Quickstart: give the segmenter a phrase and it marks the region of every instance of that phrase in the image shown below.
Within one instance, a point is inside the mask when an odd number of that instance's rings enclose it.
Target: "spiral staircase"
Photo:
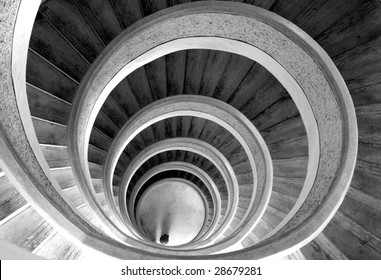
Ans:
[[[0,175],[0,222],[1,258],[82,259],[105,256],[124,259],[381,259],[381,94],[381,2],[377,0],[265,1],[215,1],[195,2],[184,0],[52,0],[42,1],[16,0],[2,2],[0,26],[1,30]]]

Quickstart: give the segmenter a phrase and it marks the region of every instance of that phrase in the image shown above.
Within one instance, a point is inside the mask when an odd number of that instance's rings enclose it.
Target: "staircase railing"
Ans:
[[[90,69],[82,81],[73,104],[68,130],[69,138],[69,153],[75,177],[87,204],[103,222],[103,229],[98,229],[78,215],[71,203],[65,199],[42,154],[32,124],[27,100],[25,74],[28,45],[34,20],[40,1],[18,1],[7,2],[1,13],[2,18],[1,29],[5,39],[0,42],[2,48],[1,65],[2,69],[0,107],[0,127],[1,167],[27,201],[78,246],[85,246],[113,257],[127,259],[158,258],[170,258],[257,259],[287,254],[310,242],[328,223],[343,200],[352,177],[357,153],[357,129],[354,108],[346,86],[338,71],[326,53],[306,34],[290,22],[268,11],[251,6],[234,3],[200,2],[176,6],[143,19],[120,34],[103,52]],[[219,246],[226,240],[242,241],[242,234],[248,233],[262,215],[267,205],[272,183],[271,160],[264,142],[264,148],[252,147],[250,143],[258,143],[260,136],[254,141],[245,139],[246,135],[232,131],[241,141],[249,158],[252,153],[251,163],[253,174],[258,183],[259,196],[253,196],[253,206],[245,217],[256,218],[240,225],[237,230],[208,247],[189,250],[172,250],[150,246],[125,234],[102,212],[93,192],[87,159],[87,152],[91,130],[102,104],[115,86],[132,71],[161,56],[180,50],[201,48],[225,51],[245,56],[260,63],[276,77],[288,91],[300,112],[307,132],[309,155],[308,170],[302,192],[294,207],[279,225],[262,240],[250,247],[226,253],[216,253],[227,248]],[[112,163],[120,153],[125,141],[121,141],[109,155]],[[115,165],[106,163],[105,175],[111,177],[105,182],[110,184]],[[253,160],[259,153],[263,153],[266,164],[261,164],[260,159]],[[111,187],[105,187],[108,192],[108,202],[113,202]],[[252,128],[248,133],[258,133]],[[265,174],[262,180],[256,177]],[[258,194],[253,186],[253,193]]]

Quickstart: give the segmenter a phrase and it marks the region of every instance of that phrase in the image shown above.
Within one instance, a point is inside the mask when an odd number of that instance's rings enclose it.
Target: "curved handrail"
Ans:
[[[112,211],[116,215],[116,207],[112,195],[112,176],[118,160],[121,154],[130,141],[138,134],[150,125],[162,120],[173,117],[182,116],[191,116],[208,119],[220,125],[234,136],[238,141],[246,152],[253,174],[253,186],[250,204],[239,225],[240,229],[239,235],[242,239],[247,236],[259,221],[268,203],[272,186],[272,164],[270,154],[265,143],[260,134],[251,122],[241,113],[231,106],[221,101],[206,96],[186,95],[168,97],[154,102],[142,109],[131,118],[120,130],[114,140],[109,150],[104,166],[104,189],[106,200],[111,206]],[[120,193],[120,205],[124,206],[123,201],[125,194]],[[127,223],[130,223],[127,217],[122,208],[122,216]],[[234,217],[234,213],[229,213],[230,221]],[[234,202],[238,204],[238,196]],[[122,187],[127,183],[122,182]],[[230,207],[228,203],[228,212]]]
[[[254,246],[235,252],[210,256],[184,255],[180,252],[169,255],[159,255],[135,249],[117,242],[89,228],[86,223],[68,215],[64,202],[59,199],[49,199],[49,194],[54,196],[55,192],[49,193],[51,189],[42,172],[26,172],[41,164],[22,160],[34,154],[33,150],[26,148],[29,144],[25,137],[9,138],[8,131],[4,130],[0,138],[3,151],[2,160],[3,169],[12,180],[23,195],[57,226],[67,233],[76,244],[83,244],[109,255],[121,258],[239,258],[261,258],[294,250],[314,238],[329,221],[343,200],[353,173],[357,150],[357,133],[356,120],[353,105],[346,86],[337,69],[326,53],[306,34],[293,24],[270,12],[250,6],[233,3],[209,3],[195,3],[174,7],[149,17],[128,29],[122,36],[129,32],[130,39],[140,33],[149,34],[146,29],[161,22],[171,23],[172,29],[157,25],[153,38],[168,39],[159,32],[171,32],[176,35],[181,34],[185,36],[188,30],[186,24],[192,15],[200,36],[207,34],[211,36],[226,36],[265,50],[287,70],[301,86],[311,106],[320,133],[318,139],[321,145],[317,175],[313,187],[299,209],[286,225],[277,234]],[[0,65],[10,65],[11,58],[15,58],[21,53],[10,53],[8,46],[20,44],[24,46],[25,54],[28,48],[24,41],[18,41],[12,36],[19,31],[13,28],[20,19],[15,10],[21,11],[26,2],[37,6],[38,1],[15,0],[7,3],[4,20],[9,23],[2,42],[5,55],[0,58],[7,63]],[[16,93],[26,100],[26,93],[12,86],[20,84],[17,73],[13,76],[12,70],[6,68],[2,79],[8,83],[2,95],[1,103],[13,108],[18,106],[19,98],[15,98]],[[100,70],[107,50],[95,63],[82,84],[82,88],[91,85],[100,85],[100,81],[87,83],[94,78],[94,70]],[[20,110],[14,110],[0,118],[2,128],[7,127],[7,120],[20,118]],[[27,136],[28,128],[23,131],[19,130],[22,125],[17,125],[15,121],[10,127],[17,128],[20,136]],[[139,48],[139,40],[133,42],[134,47],[129,50],[143,52],[148,49]],[[94,121],[90,117],[90,121],[83,119],[77,121],[86,127]],[[118,38],[108,49],[117,49]],[[80,96],[74,108],[84,101]],[[116,74],[105,71],[105,77]],[[47,196],[39,192],[45,187]],[[18,65],[19,69],[26,68],[24,64]],[[173,28],[177,28],[181,33],[174,32]],[[83,130],[76,136],[82,137]],[[87,144],[79,148],[87,149]],[[232,28],[239,25],[242,29]],[[92,108],[93,102],[86,109]],[[30,38],[27,31],[25,37]],[[131,59],[139,57],[135,54]],[[147,60],[138,62],[144,64]],[[84,137],[84,142],[89,139]],[[70,149],[75,153],[80,152]],[[32,179],[31,174],[36,174]]]
[[[285,251],[290,248],[294,249],[315,236],[329,220],[343,199],[353,173],[357,150],[357,136],[356,121],[353,106],[344,82],[333,63],[320,47],[306,34],[290,22],[270,12],[250,6],[227,3],[201,3],[197,5],[185,5],[166,10],[164,14],[160,12],[123,33],[109,46],[93,67],[93,71],[84,81],[79,103],[86,104],[81,111],[81,118],[74,117],[73,122],[81,125],[83,130],[76,139],[82,142],[77,146],[86,149],[89,133],[85,131],[88,125],[92,126],[96,113],[93,109],[99,108],[112,88],[129,73],[148,62],[175,50],[203,47],[238,53],[258,61],[272,73],[286,88],[296,103],[306,127],[309,144],[309,163],[305,188],[309,188],[308,194],[302,199],[295,214],[287,223],[288,227],[282,227],[283,231],[271,240],[278,244],[276,251]],[[309,220],[309,230],[298,229],[298,234],[291,234],[292,238],[287,235],[288,231]],[[185,37],[189,38],[194,36],[198,37],[192,46],[178,40]],[[252,257],[257,251],[254,246],[246,250]],[[274,250],[259,250],[262,258]],[[325,211],[315,212],[321,204],[327,205]],[[267,242],[255,245],[267,247]],[[91,91],[91,97],[85,93]],[[143,55],[151,51],[150,55]],[[209,41],[202,36],[208,37]]]

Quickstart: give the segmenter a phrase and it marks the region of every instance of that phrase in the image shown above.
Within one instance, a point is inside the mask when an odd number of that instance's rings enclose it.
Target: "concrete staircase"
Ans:
[[[201,49],[175,52],[159,58],[134,71],[116,87],[104,103],[91,132],[88,159],[91,177],[96,193],[96,197],[105,212],[111,216],[103,191],[103,167],[112,142],[123,125],[141,109],[153,102],[169,96],[192,94],[207,96],[226,102],[244,114],[260,132],[270,150],[273,166],[273,187],[270,201],[262,218],[254,229],[240,244],[245,249],[257,243],[281,223],[294,206],[302,190],[308,167],[308,142],[305,128],[295,104],[280,82],[262,66],[245,57],[225,52]],[[381,259],[381,191],[380,187],[381,141],[381,107],[380,103],[381,77],[381,3],[375,0],[363,1],[283,1],[245,1],[271,11],[293,22],[315,39],[331,57],[341,73],[348,87],[355,106],[359,132],[358,157],[352,182],[343,203],[326,228],[312,241],[284,259]],[[81,217],[100,230],[104,230],[84,200],[75,179],[69,159],[67,130],[72,104],[79,85],[91,65],[109,43],[127,27],[150,14],[187,1],[111,1],[47,0],[41,5],[34,25],[28,53],[27,76],[27,95],[35,132],[42,152],[54,177],[60,185],[63,195]],[[201,118],[182,116],[161,121],[141,132],[123,152],[115,170],[113,184],[116,201],[124,171],[138,154],[153,143],[170,138],[183,137],[195,138],[210,144],[223,153],[233,168],[239,184],[240,194],[238,210],[225,236],[233,233],[244,216],[250,197],[250,190],[253,179],[246,153],[232,135],[213,122]],[[0,238],[39,256],[54,259],[86,259],[86,253],[68,241],[31,207],[2,171],[0,179]],[[168,151],[153,157],[138,170],[130,186],[135,185],[140,177],[156,165],[173,161],[182,161],[193,164],[208,172],[221,190],[222,203],[220,224],[227,210],[228,197],[221,175],[208,160],[192,152],[180,151]],[[203,188],[203,184],[193,174],[171,171],[160,178],[185,178]]]

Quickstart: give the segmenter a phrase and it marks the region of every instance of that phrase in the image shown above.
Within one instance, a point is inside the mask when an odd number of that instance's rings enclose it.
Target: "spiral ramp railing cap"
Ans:
[[[92,66],[82,81],[72,108],[69,126],[69,149],[73,170],[86,202],[103,223],[102,230],[96,228],[76,213],[70,202],[65,200],[55,180],[51,175],[37,142],[28,107],[25,85],[25,71],[28,43],[35,15],[39,6],[39,1],[14,1],[8,4],[6,22],[8,26],[5,36],[2,60],[6,62],[6,71],[2,81],[5,89],[1,96],[1,132],[0,143],[2,150],[1,167],[28,201],[50,222],[66,234],[69,239],[79,246],[85,246],[114,257],[127,259],[158,258],[220,258],[224,259],[263,258],[286,254],[304,245],[316,236],[330,220],[343,200],[353,174],[357,151],[357,127],[353,105],[343,79],[325,52],[306,34],[285,19],[262,9],[235,3],[195,3],[176,6],[148,17],[124,31],[107,47]],[[226,51],[242,55],[259,62],[273,74],[289,92],[300,112],[307,131],[309,154],[308,172],[302,193],[294,207],[279,226],[263,240],[245,249],[218,253],[229,248],[218,246],[228,240],[251,230],[254,222],[244,232],[245,223],[236,227],[234,233],[223,237],[216,243],[204,248],[197,248],[197,241],[187,250],[176,250],[131,237],[128,232],[113,223],[122,222],[117,211],[111,211],[112,217],[108,217],[99,206],[92,188],[87,160],[87,151],[91,129],[102,105],[113,88],[126,76],[139,67],[161,56],[178,50],[203,48]],[[253,173],[257,179],[263,176],[264,180],[252,196],[253,205],[259,206],[247,210],[247,217],[254,217],[257,221],[262,216],[269,199],[272,181],[271,159],[265,145],[261,151],[265,164],[252,163],[252,167],[261,166]],[[105,175],[111,176],[115,165],[105,166]],[[260,147],[264,142],[260,135],[256,135],[255,143]],[[237,202],[238,193],[230,192],[230,199]],[[226,189],[231,187],[228,179]],[[243,137],[237,132],[236,137]]]

